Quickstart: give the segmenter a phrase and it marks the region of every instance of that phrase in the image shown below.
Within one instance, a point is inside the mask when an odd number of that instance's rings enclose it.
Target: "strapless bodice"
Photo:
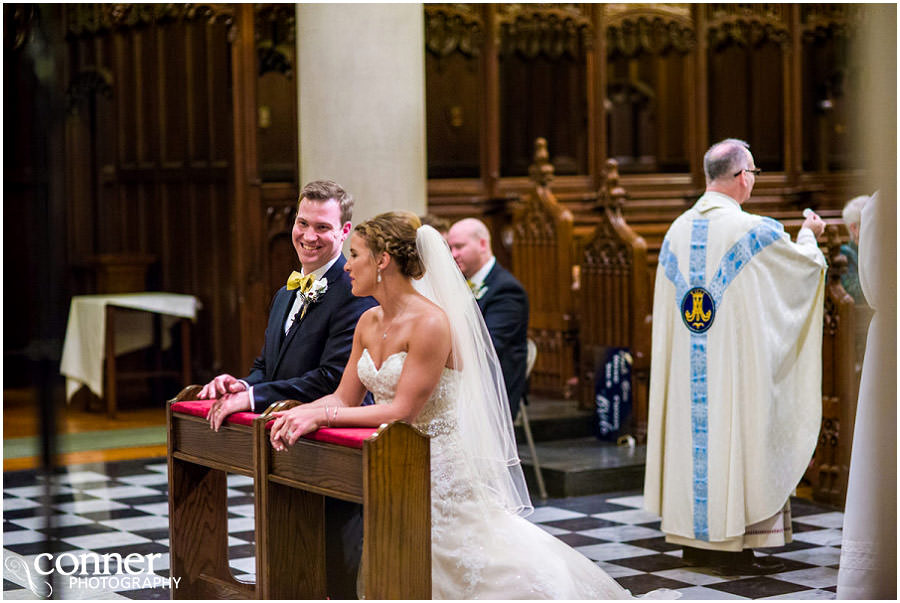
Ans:
[[[413,424],[432,436],[448,434],[456,429],[455,404],[459,373],[449,368],[444,368],[439,381],[434,391],[426,402]],[[357,366],[357,371],[361,382],[372,394],[376,404],[390,403],[394,398],[407,353],[403,351],[392,354],[385,358],[380,368],[376,368],[368,349],[364,349]]]

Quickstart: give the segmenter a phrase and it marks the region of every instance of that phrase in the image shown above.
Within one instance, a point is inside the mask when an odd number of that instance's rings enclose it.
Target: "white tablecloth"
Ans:
[[[180,318],[196,319],[196,313],[200,306],[199,300],[191,295],[151,292],[125,294],[76,296],[72,298],[62,356],[60,372],[66,379],[66,393],[68,401],[84,385],[99,397],[103,396],[106,331],[106,305],[141,310],[146,312],[116,318],[115,349],[117,356],[149,346],[152,342],[152,318],[148,313],[163,314],[163,347],[170,345],[168,330]]]

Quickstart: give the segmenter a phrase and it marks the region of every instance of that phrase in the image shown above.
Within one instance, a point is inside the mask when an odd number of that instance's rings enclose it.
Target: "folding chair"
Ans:
[[[546,489],[531,429],[529,418],[526,408],[528,404],[527,391],[523,395],[519,408],[519,412],[515,422],[518,425],[522,425],[530,452],[538,485],[539,493],[542,499],[548,498]],[[535,362],[537,353],[537,348],[535,343],[530,337],[527,341],[527,357],[526,380],[529,378]]]

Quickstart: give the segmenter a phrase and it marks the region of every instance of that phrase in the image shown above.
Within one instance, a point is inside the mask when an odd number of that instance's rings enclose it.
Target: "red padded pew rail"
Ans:
[[[359,449],[363,449],[363,442],[377,432],[377,428],[366,427],[362,428],[330,428],[326,427],[302,436],[307,439]],[[182,401],[173,403],[170,409],[174,412],[205,418],[213,401],[209,400],[201,400],[197,401]],[[225,419],[226,423],[239,425],[250,426],[259,415],[251,412],[238,412],[230,415]],[[267,429],[271,426],[272,421],[267,422]]]

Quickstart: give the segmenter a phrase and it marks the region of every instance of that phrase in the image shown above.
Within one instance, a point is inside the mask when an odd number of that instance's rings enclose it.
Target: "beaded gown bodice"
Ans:
[[[432,570],[433,599],[574,599],[629,598],[629,593],[586,557],[523,518],[506,510],[480,486],[459,436],[456,417],[456,398],[461,372],[445,368],[435,389],[414,421],[414,425],[430,436],[431,472]],[[360,380],[373,395],[376,404],[387,404],[393,400],[403,369],[406,351],[388,355],[377,368],[367,349],[361,355],[357,368]]]

